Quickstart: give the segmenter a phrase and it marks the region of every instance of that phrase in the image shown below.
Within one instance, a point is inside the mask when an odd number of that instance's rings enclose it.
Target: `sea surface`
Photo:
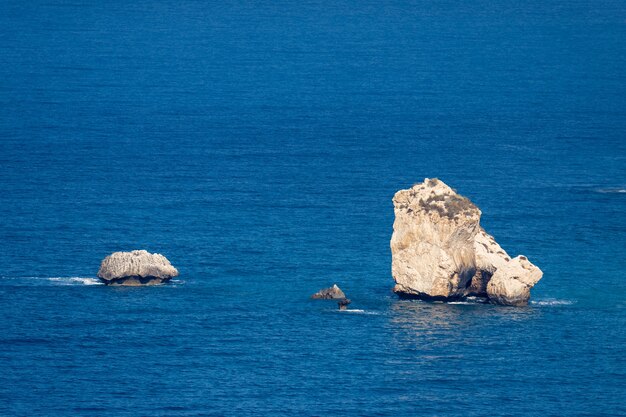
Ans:
[[[623,0],[574,1],[244,1],[0,1],[0,416],[626,416],[626,4]],[[545,271],[528,307],[514,308],[472,303],[430,303],[400,300],[392,292],[390,248],[395,191],[436,176],[472,200],[483,210],[482,224],[511,255],[524,254]],[[112,251],[142,249],[165,254],[181,272],[170,285],[147,288],[110,288],[95,279],[101,260]],[[334,303],[309,300],[311,294],[336,282],[353,301],[350,312],[338,312]]]

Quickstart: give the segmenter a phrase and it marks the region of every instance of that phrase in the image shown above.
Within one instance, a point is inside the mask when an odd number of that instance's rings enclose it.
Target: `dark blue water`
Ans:
[[[197,416],[201,415],[496,416],[626,415],[626,256],[626,4],[622,1],[441,1],[225,2],[177,1],[81,3],[52,1],[0,2],[0,398],[0,414],[8,416]],[[400,301],[390,291],[392,195],[427,177],[439,177],[482,207],[484,226],[511,255],[524,254],[545,271],[528,308]],[[159,288],[111,288],[92,284],[102,258],[113,251],[143,248],[165,254],[182,273],[176,282]],[[362,312],[338,313],[334,304],[307,300],[310,293],[337,282]]]

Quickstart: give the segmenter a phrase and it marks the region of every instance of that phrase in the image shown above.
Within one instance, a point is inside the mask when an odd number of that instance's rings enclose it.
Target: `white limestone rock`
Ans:
[[[102,262],[97,275],[105,284],[110,285],[141,286],[139,285],[155,285],[165,282],[178,275],[178,270],[174,268],[166,257],[160,254],[152,254],[144,250],[135,250],[131,252],[116,252],[106,257]]]
[[[459,195],[442,181],[435,179],[426,179],[423,183],[417,184],[410,189],[398,191],[393,198],[395,215],[394,230],[391,241],[392,259],[392,274],[396,282],[394,290],[398,294],[411,297],[441,299],[451,299],[464,296],[468,285],[475,273],[475,259],[474,238],[479,229],[480,210],[466,198]]]
[[[394,229],[391,241],[392,259],[392,274],[396,283],[394,290],[399,296],[441,300],[451,300],[472,296],[486,297],[493,303],[509,305],[521,305],[527,303],[532,286],[541,278],[542,272],[524,257],[520,257],[520,261],[512,261],[508,254],[498,245],[494,238],[485,232],[479,225],[481,211],[468,199],[459,195],[439,179],[426,179],[423,183],[417,184],[410,189],[398,191],[393,199],[395,216]]]
[[[490,301],[497,304],[516,306],[520,306],[527,305],[530,297],[530,289],[541,279],[543,274],[541,270],[533,264],[524,256],[518,256],[497,269],[489,281],[487,287],[487,294]]]
[[[487,284],[497,269],[510,261],[510,257],[500,246],[491,235],[487,234],[481,227],[474,240],[476,272],[472,280],[468,295],[487,297]]]

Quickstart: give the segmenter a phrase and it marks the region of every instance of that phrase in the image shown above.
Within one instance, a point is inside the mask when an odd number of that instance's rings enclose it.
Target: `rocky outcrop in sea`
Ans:
[[[396,283],[394,292],[405,297],[447,301],[460,299],[470,296],[484,297],[493,303],[507,305],[526,305],[530,297],[530,289],[542,278],[542,271],[523,256],[512,258],[499,246],[493,237],[485,232],[480,225],[481,210],[468,199],[458,194],[443,182],[437,179],[426,179],[409,189],[398,191],[393,198],[395,217],[391,242],[392,260],[392,274]]]
[[[311,299],[345,299],[346,297],[343,291],[335,284],[332,287],[326,288],[319,291],[311,296]]]
[[[164,256],[156,253],[152,254],[144,250],[136,250],[129,252],[115,252],[105,258],[102,262],[97,275],[105,284],[110,285],[138,286],[147,285],[157,285],[170,280],[172,278],[178,276],[178,270],[172,266],[168,259]]]

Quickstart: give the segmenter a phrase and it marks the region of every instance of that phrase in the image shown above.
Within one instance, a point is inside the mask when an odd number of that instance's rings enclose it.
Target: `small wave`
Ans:
[[[544,300],[532,300],[531,299],[530,304],[540,306],[552,306],[571,305],[575,303],[575,302],[570,300],[548,299]]]
[[[626,188],[612,187],[610,188],[599,188],[595,189],[596,192],[606,194],[626,194]]]
[[[95,278],[87,277],[52,277],[46,279],[59,285],[104,285],[102,282]]]
[[[16,285],[20,286],[25,285],[29,286],[54,285],[104,285],[101,281],[93,277],[80,277],[76,276],[72,277],[57,277],[35,276],[0,276],[0,285]]]
[[[347,309],[345,310],[334,310],[341,313],[364,314],[367,315],[377,315],[381,313],[371,311],[367,311],[360,309]]]

